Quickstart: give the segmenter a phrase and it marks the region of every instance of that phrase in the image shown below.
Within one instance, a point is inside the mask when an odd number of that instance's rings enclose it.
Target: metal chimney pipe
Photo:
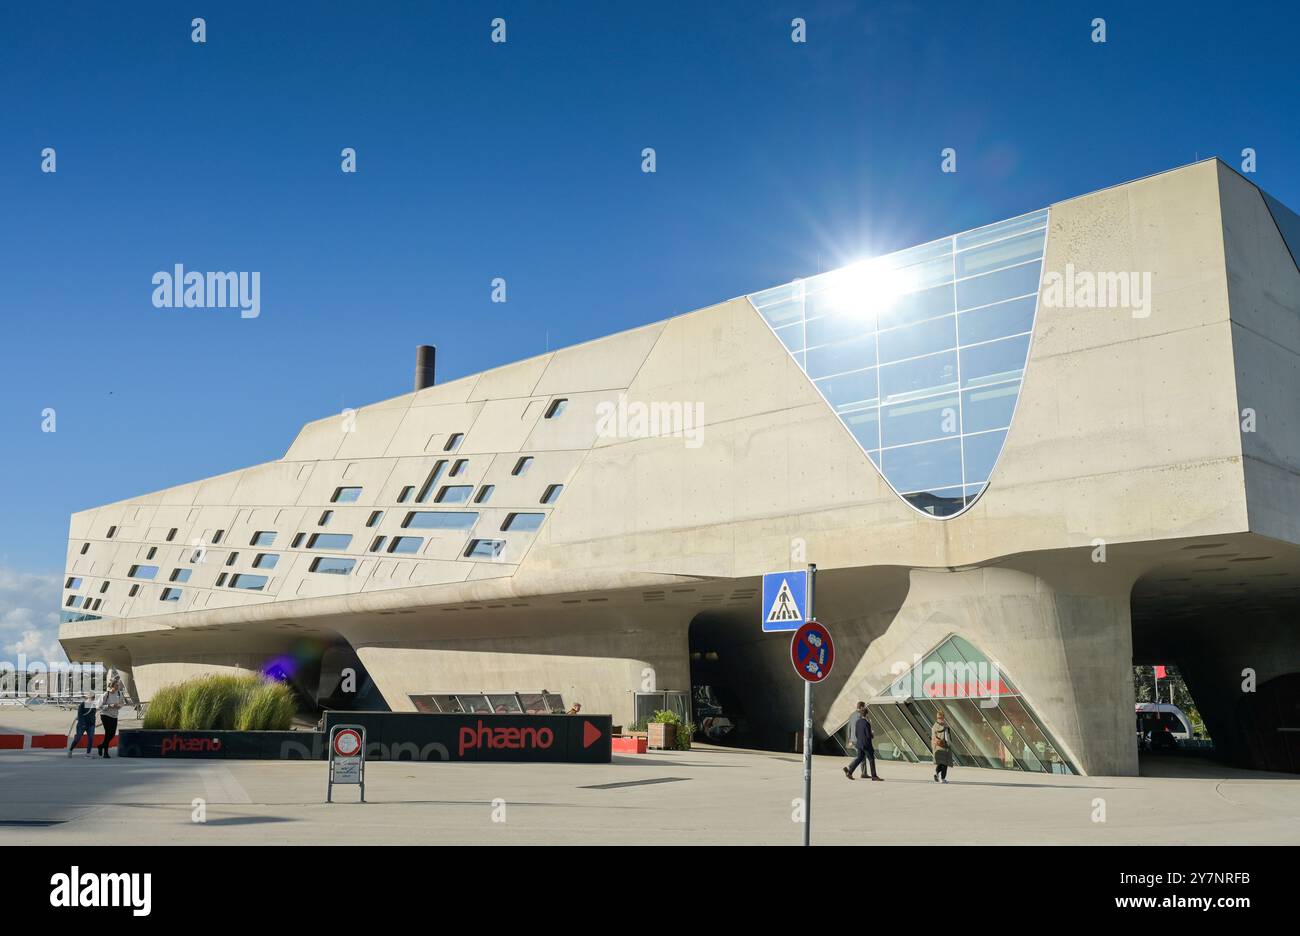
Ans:
[[[435,384],[435,369],[436,347],[429,345],[418,345],[414,381],[414,390],[419,391]]]

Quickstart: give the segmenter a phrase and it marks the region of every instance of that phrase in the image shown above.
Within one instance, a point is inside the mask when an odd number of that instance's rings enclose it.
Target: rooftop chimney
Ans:
[[[436,347],[429,345],[418,345],[414,381],[414,390],[419,391],[435,384],[435,367]]]

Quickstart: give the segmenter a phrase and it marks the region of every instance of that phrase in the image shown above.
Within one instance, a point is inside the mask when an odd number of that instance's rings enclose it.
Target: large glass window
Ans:
[[[936,517],[954,516],[975,500],[987,485],[1015,409],[1033,328],[1047,220],[1044,210],[751,295],[749,299],[897,493],[919,510]],[[893,450],[900,446],[916,446],[916,451]]]

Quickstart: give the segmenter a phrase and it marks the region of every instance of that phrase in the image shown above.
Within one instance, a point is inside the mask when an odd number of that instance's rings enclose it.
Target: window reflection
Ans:
[[[895,490],[918,510],[936,517],[954,516],[972,503],[987,485],[1015,410],[1032,333],[1048,212],[1040,211],[751,295],[752,303]]]

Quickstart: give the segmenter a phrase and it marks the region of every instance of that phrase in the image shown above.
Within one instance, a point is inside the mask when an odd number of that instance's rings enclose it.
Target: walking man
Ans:
[[[79,701],[74,726],[74,737],[68,749],[68,754],[70,758],[78,746],[83,735],[86,737],[86,746],[85,756],[90,757],[92,753],[93,738],[95,731],[95,725],[96,709],[93,702],[93,697],[87,694],[87,697]]]
[[[882,781],[876,771],[872,729],[868,717],[866,703],[861,701],[857,705],[858,720],[853,725],[854,743],[858,753],[854,760],[843,770],[848,779],[854,779],[853,772],[859,765],[863,765],[862,778],[867,778],[867,766],[869,762],[870,776],[871,781]]]

